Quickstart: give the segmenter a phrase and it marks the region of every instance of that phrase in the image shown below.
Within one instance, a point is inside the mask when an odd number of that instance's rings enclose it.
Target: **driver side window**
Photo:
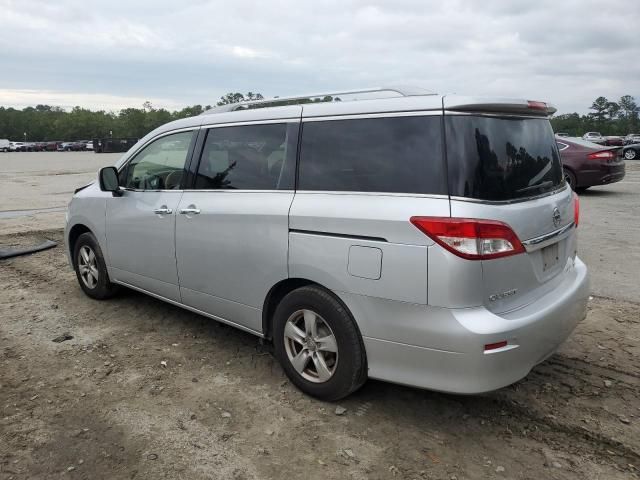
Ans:
[[[163,190],[180,189],[185,175],[185,165],[190,145],[193,135],[193,131],[189,131],[164,136],[150,143],[129,162],[122,184],[124,188],[143,190]]]

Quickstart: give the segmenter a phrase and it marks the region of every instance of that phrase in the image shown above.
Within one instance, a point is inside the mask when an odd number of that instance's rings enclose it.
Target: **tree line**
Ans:
[[[159,126],[173,120],[198,115],[211,108],[211,106],[193,105],[174,111],[155,107],[149,102],[145,102],[141,108],[126,108],[116,112],[101,110],[95,111],[77,106],[68,111],[58,107],[47,105],[39,105],[22,109],[0,107],[0,139],[19,141],[29,141],[74,140],[112,137],[116,138],[129,137],[139,138]],[[598,97],[590,107],[591,113],[584,115],[576,113],[563,114],[552,117],[551,122],[556,132],[566,132],[573,136],[579,136],[588,131],[598,131],[605,135],[621,135],[640,132],[639,108],[631,95],[625,95],[616,102],[610,101],[604,97]],[[262,100],[263,96],[259,93],[248,92],[245,94],[237,92],[230,92],[220,98],[216,105],[223,105],[249,100]],[[276,97],[266,105],[283,105],[294,103],[341,101],[338,97],[327,96],[322,98],[309,99],[304,101],[279,101]]]
[[[572,136],[580,136],[589,131],[597,131],[604,135],[623,135],[640,132],[640,123],[639,119],[640,109],[632,96],[624,95],[617,102],[609,100],[605,97],[601,96],[594,100],[590,108],[591,112],[585,115],[574,113],[556,115],[550,119],[555,132],[565,132]]]
[[[13,141],[19,141],[88,140],[95,138],[123,138],[127,137],[140,138],[159,126],[174,120],[198,115],[211,108],[211,105],[194,105],[175,111],[155,107],[149,102],[145,102],[141,108],[126,108],[116,112],[101,110],[95,111],[77,106],[68,111],[56,106],[42,105],[20,109],[0,107],[0,139],[9,139]],[[222,105],[249,100],[263,100],[262,94],[250,92],[246,93],[233,92],[222,96],[216,105]]]

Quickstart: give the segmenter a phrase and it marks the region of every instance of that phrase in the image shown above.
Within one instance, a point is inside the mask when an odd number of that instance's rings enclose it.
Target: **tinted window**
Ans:
[[[441,146],[441,116],[413,116],[366,119],[358,119],[306,122],[303,127],[299,174],[299,189],[307,190],[447,194]]]
[[[125,175],[121,182],[122,186],[128,188],[149,190],[172,189],[177,189],[181,187],[187,155],[190,150],[190,144],[193,136],[192,132],[182,132],[159,138],[148,145],[130,161],[126,169],[120,172]]]
[[[283,189],[292,189],[295,167],[295,159],[297,139],[297,125],[289,124],[261,124],[255,125],[213,128],[208,131],[196,178],[196,189],[256,189],[260,190]]]
[[[532,196],[551,191],[559,187],[563,182],[562,170],[559,153],[550,123],[545,119],[533,119],[485,117],[461,115],[445,117],[450,195],[497,201]]]

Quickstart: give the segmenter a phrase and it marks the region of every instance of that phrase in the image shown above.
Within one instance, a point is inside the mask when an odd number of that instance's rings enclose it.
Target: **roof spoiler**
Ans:
[[[545,102],[531,100],[493,97],[478,97],[451,95],[443,96],[443,110],[470,112],[480,112],[548,116],[553,115],[557,110],[554,106]]]

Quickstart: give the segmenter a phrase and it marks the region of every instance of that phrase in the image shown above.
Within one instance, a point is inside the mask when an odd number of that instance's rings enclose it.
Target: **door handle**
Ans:
[[[200,214],[200,209],[195,207],[195,205],[190,205],[189,207],[181,209],[179,211],[180,214]]]
[[[154,213],[157,214],[163,215],[164,214],[172,214],[173,211],[165,205],[164,205],[159,208],[154,210]]]

